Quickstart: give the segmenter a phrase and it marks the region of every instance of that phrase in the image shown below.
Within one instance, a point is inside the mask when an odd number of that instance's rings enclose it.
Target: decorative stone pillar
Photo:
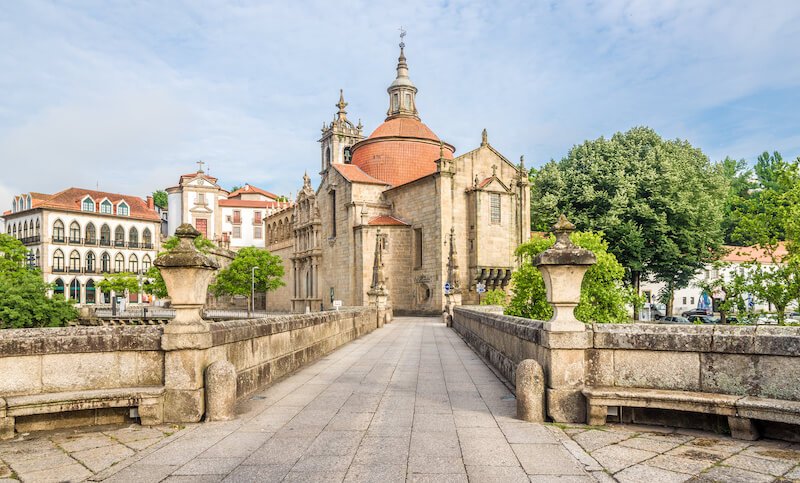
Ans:
[[[208,323],[201,318],[201,310],[206,300],[208,285],[219,266],[217,262],[197,250],[193,240],[201,234],[191,224],[182,224],[175,232],[180,241],[178,246],[155,260],[154,265],[158,267],[165,282],[172,306],[176,309],[176,316],[164,329],[161,345],[165,353],[165,393],[164,418],[166,422],[199,422],[204,412],[204,386],[203,375],[206,364],[206,349],[212,346],[212,337]]]
[[[373,274],[372,283],[370,289],[367,293],[370,306],[376,307],[377,311],[377,327],[380,328],[386,323],[390,323],[392,319],[392,309],[389,302],[389,292],[385,285],[384,266],[382,259],[383,251],[387,243],[387,234],[382,234],[378,228],[376,235],[376,242],[373,269]]]
[[[590,266],[596,263],[596,257],[591,251],[577,247],[571,241],[569,237],[576,227],[562,214],[553,228],[556,238],[554,246],[537,256],[534,263],[542,274],[545,283],[547,299],[554,309],[554,316],[545,323],[541,345],[546,348],[546,363],[542,365],[547,367],[547,415],[556,422],[583,422],[586,418],[586,402],[581,392],[585,376],[585,350],[591,347],[591,332],[586,330],[586,326],[575,318],[574,311],[580,300],[580,293],[583,277]]]
[[[455,245],[455,232],[454,227],[451,227],[449,238],[448,268],[447,283],[450,289],[445,291],[445,309],[443,313],[443,318],[445,323],[448,327],[452,326],[452,322],[454,315],[453,311],[455,306],[461,305],[462,301],[462,292],[460,284],[459,268],[457,262],[457,255]]]

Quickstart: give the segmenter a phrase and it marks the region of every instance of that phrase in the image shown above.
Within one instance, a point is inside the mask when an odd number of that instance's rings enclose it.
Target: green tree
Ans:
[[[238,185],[233,185],[229,191],[231,193],[232,193],[241,189],[242,189],[242,186]]]
[[[257,267],[254,273],[254,290],[260,292],[270,291],[284,285],[282,278],[284,274],[284,268],[280,257],[272,254],[266,250],[253,247],[244,247],[239,250],[230,265],[218,273],[215,283],[209,287],[210,291],[216,295],[234,295],[249,296],[251,292],[251,271],[253,267]]]
[[[164,298],[168,297],[167,288],[159,269],[155,266],[151,266],[145,274],[145,281],[143,285],[143,291],[148,294],[153,295],[159,298]],[[201,253],[207,253],[215,247],[214,243],[201,235],[194,239],[194,245]],[[179,239],[174,236],[167,238],[162,245],[163,250],[158,256],[165,254],[179,245]]]
[[[728,278],[721,276],[715,279],[700,282],[699,285],[702,290],[709,294],[722,293],[724,298],[717,307],[720,314],[720,323],[726,324],[729,313],[735,312],[741,316],[747,312],[747,308],[742,295],[747,292],[747,278],[743,274],[736,271],[731,271]],[[712,266],[715,270],[720,271],[731,268],[731,264],[723,262],[715,262]]]
[[[697,271],[718,257],[723,238],[721,227],[724,199],[729,187],[719,168],[713,166],[701,151],[682,140],[664,140],[649,128],[637,127],[608,139],[602,138],[573,147],[565,158],[544,168],[534,176],[531,212],[541,216],[540,225],[550,225],[562,211],[580,230],[602,232],[609,243],[609,250],[625,268],[629,283],[638,295],[642,276],[664,282],[672,290],[686,286]]]
[[[37,269],[29,269],[24,265],[28,251],[19,240],[5,234],[0,234],[0,328],[51,327],[62,326],[77,318],[78,314],[73,305],[61,296],[48,297],[49,285],[44,282],[41,272]]]
[[[102,280],[97,283],[97,288],[107,293],[113,290],[117,296],[121,296],[127,292],[132,293],[138,292],[139,288],[139,282],[135,274],[125,272],[120,273],[115,273],[107,275]]]
[[[753,294],[756,299],[766,302],[775,307],[778,325],[784,325],[785,311],[790,302],[800,299],[800,264],[795,258],[787,257],[783,262],[777,265],[765,265],[757,262],[751,264],[747,282],[745,286],[747,291]]]
[[[754,174],[744,159],[738,160],[728,157],[717,164],[718,168],[721,174],[727,181],[729,189],[725,199],[723,215],[722,228],[725,244],[736,244],[734,233],[741,222],[742,213],[746,210],[752,191],[756,188],[756,184],[753,180]]]
[[[162,190],[157,190],[152,193],[153,198],[155,206],[156,206],[162,209],[168,209],[168,197],[166,192]]]
[[[495,289],[487,292],[482,298],[480,304],[483,305],[498,305],[505,306],[507,302],[507,296],[505,292],[501,289]]]
[[[597,258],[597,263],[588,269],[582,284],[580,304],[575,309],[576,318],[584,322],[619,323],[628,321],[626,305],[632,301],[632,292],[623,285],[625,274],[624,268],[608,250],[609,246],[600,233],[586,232],[575,232],[569,238],[578,246],[592,251]],[[538,254],[551,247],[555,242],[555,236],[535,237],[519,246],[516,252],[523,260],[522,266],[512,276],[513,296],[506,309],[507,314],[543,320],[549,319],[553,314],[553,309],[546,300],[544,281],[538,269],[532,265],[532,261]]]

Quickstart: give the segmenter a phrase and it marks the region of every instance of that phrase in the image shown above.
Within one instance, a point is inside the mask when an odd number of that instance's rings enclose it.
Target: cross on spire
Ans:
[[[399,28],[400,34],[400,43],[399,45],[402,50],[405,46],[404,42],[404,38],[406,35],[406,30],[404,30],[402,26]]]
[[[203,173],[203,165],[206,164],[202,161],[197,161],[196,164],[198,164],[198,173]]]

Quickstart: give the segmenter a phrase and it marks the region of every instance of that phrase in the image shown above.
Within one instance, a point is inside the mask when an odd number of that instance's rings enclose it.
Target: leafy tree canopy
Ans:
[[[156,206],[162,209],[167,209],[168,205],[168,197],[166,192],[162,190],[158,190],[153,192],[152,194],[155,206]]]
[[[569,237],[576,245],[591,251],[597,256],[597,263],[586,272],[581,288],[581,300],[575,311],[576,319],[585,322],[618,323],[629,321],[626,304],[633,301],[632,292],[623,286],[625,272],[623,267],[608,250],[609,246],[601,233],[585,232],[575,232]],[[516,252],[523,260],[522,266],[512,276],[513,296],[506,309],[507,314],[542,320],[546,320],[552,317],[553,309],[547,301],[544,282],[540,272],[532,263],[535,257],[555,243],[555,237],[551,235],[546,237],[537,236],[519,246]]]
[[[487,292],[482,298],[480,304],[483,305],[500,305],[505,306],[507,302],[507,296],[505,292],[501,289],[495,289]]]
[[[97,288],[107,293],[114,291],[116,295],[123,295],[126,291],[133,293],[138,292],[139,288],[139,282],[135,274],[125,272],[120,273],[107,274],[102,281],[97,282]]]
[[[284,285],[282,278],[284,274],[284,268],[280,257],[272,254],[266,250],[253,247],[244,247],[239,250],[230,265],[218,273],[215,283],[208,288],[216,295],[251,295],[251,267],[258,267],[255,271],[255,290],[261,292],[273,290]]]
[[[45,283],[39,270],[28,269],[25,265],[27,250],[20,241],[6,234],[0,234],[0,328],[52,327],[61,326],[77,318],[78,314],[73,305],[60,296],[48,297],[48,291],[51,287]]]

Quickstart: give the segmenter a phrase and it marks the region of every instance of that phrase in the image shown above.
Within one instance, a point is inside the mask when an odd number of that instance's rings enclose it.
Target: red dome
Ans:
[[[352,151],[352,163],[368,174],[393,186],[401,185],[428,175],[436,171],[435,162],[441,155],[439,138],[424,124],[415,118],[399,117],[388,120],[381,125],[365,140],[354,145]],[[445,142],[443,154],[446,159],[453,159],[454,148]]]

